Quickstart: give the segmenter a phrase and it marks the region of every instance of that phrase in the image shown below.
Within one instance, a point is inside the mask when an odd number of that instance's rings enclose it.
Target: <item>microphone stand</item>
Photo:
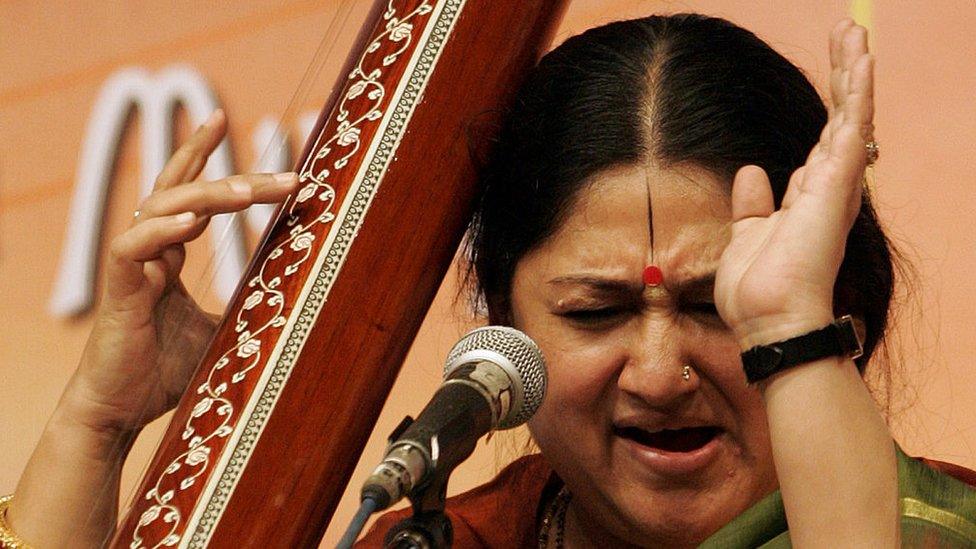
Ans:
[[[449,475],[433,475],[429,482],[414,489],[407,496],[412,505],[413,515],[395,524],[387,533],[384,541],[386,549],[450,549],[453,544],[453,529],[451,521],[444,512],[447,486]],[[395,440],[398,432],[402,433],[413,420],[408,416],[395,430],[390,440]]]
[[[444,514],[442,510],[419,513],[415,512],[414,516],[403,520],[392,527],[387,534],[384,546],[388,549],[444,549],[452,547],[453,539],[453,529],[449,518]]]

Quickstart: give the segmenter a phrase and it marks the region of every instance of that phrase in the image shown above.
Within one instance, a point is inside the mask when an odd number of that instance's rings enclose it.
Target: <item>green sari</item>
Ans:
[[[919,460],[909,457],[896,447],[897,453],[903,547],[976,548],[976,489],[949,475],[935,470]],[[791,544],[781,494],[777,491],[763,499],[706,540],[700,548],[754,548],[773,549],[790,548]]]

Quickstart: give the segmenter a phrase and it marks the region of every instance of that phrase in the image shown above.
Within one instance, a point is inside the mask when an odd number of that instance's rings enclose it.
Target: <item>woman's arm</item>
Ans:
[[[37,548],[70,546],[87,547],[101,547],[115,527],[119,494],[119,481],[123,464],[136,432],[126,433],[79,423],[64,400],[71,398],[67,393],[47,424],[15,489],[15,497],[7,512],[7,522],[18,536]]]
[[[153,193],[144,201],[128,230],[112,241],[105,266],[105,287],[93,328],[82,357],[19,482],[5,517],[17,535],[36,547],[101,546],[116,526],[120,472],[132,442],[143,426],[176,405],[215,328],[217,320],[200,309],[179,280],[185,257],[184,244],[200,236],[213,215],[243,210],[255,203],[281,202],[297,185],[296,173],[236,176],[213,182],[194,181],[225,134],[226,120],[219,109],[174,155],[158,177]]]
[[[871,139],[873,108],[873,60],[867,52],[866,30],[847,20],[838,24],[830,36],[832,109],[826,126],[806,165],[792,175],[781,209],[775,210],[768,178],[762,169],[749,165],[738,172],[732,187],[733,218],[732,239],[723,256],[716,285],[716,299],[723,318],[735,333],[743,350],[799,336],[823,327],[834,320],[833,293],[848,234],[860,207],[867,141]],[[846,546],[887,547],[899,545],[897,465],[893,440],[851,359],[833,356],[781,372],[758,385],[766,404],[774,458],[793,543],[799,546]]]
[[[796,547],[822,547],[829,543],[834,547],[899,547],[899,513],[897,467],[893,440],[851,359],[830,358],[792,369],[770,379],[763,392],[767,410],[774,460],[789,524],[791,539]]]

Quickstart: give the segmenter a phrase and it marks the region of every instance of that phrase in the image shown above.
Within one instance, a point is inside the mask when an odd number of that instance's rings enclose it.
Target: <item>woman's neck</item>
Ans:
[[[679,541],[672,539],[661,539],[650,537],[643,539],[638,543],[622,538],[605,527],[601,522],[595,519],[595,514],[582,509],[577,499],[573,498],[569,503],[567,510],[563,535],[563,549],[586,549],[610,547],[624,549],[637,549],[641,547],[696,547],[697,543],[689,543],[683,544]]]
[[[611,547],[625,549],[636,548],[637,546],[618,537],[604,527],[599,521],[588,518],[593,516],[582,509],[576,499],[571,499],[566,513],[565,530],[563,534],[564,544],[564,549],[585,549],[603,547]]]

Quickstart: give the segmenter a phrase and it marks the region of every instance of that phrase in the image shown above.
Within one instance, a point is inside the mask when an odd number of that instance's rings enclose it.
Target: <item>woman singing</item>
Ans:
[[[520,90],[482,175],[484,191],[468,236],[471,280],[493,323],[518,327],[538,343],[548,363],[548,395],[528,427],[542,453],[517,460],[489,484],[447,501],[457,547],[672,547],[971,546],[976,543],[976,499],[970,471],[906,457],[898,450],[859,373],[884,338],[893,286],[892,255],[864,186],[864,170],[878,155],[873,136],[873,66],[864,29],[845,19],[830,35],[830,105],[828,109],[800,70],[751,33],[721,19],[685,14],[611,23],[570,39],[544,57]],[[118,436],[129,435],[176,404],[216,322],[197,307],[179,282],[184,244],[200,235],[211,215],[282,199],[297,186],[294,174],[240,176],[217,182],[192,181],[224,133],[225,119],[218,113],[171,159],[129,230],[113,241],[104,301],[84,355],[6,510],[6,532],[39,547],[102,543],[115,524],[121,463],[108,451]],[[376,547],[403,512],[384,515],[360,544]],[[179,329],[184,353],[160,358],[156,342],[168,337]],[[190,312],[191,324],[175,327],[161,311]]]

